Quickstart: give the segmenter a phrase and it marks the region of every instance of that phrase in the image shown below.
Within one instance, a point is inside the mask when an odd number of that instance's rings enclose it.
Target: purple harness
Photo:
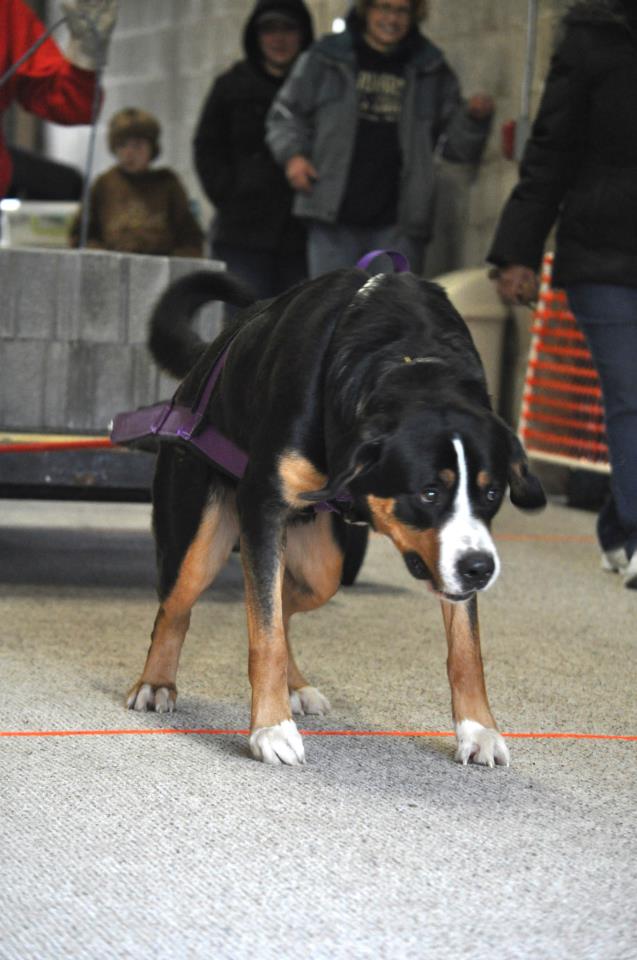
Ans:
[[[216,361],[194,408],[175,403],[175,398],[135,410],[116,414],[111,429],[111,441],[117,445],[149,446],[148,441],[160,438],[183,442],[200,453],[209,461],[236,479],[242,479],[248,462],[248,455],[211,424],[202,421],[233,341],[234,336],[226,345]],[[364,270],[377,257],[382,254],[389,256],[396,272],[405,272],[409,270],[408,260],[401,254],[393,251],[375,250],[365,255],[355,266]],[[344,492],[332,500],[314,504],[314,509],[318,511],[339,511],[338,503],[351,503],[351,497]]]

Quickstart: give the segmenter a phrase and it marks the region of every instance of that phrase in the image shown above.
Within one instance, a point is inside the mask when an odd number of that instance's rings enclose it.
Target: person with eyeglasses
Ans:
[[[211,232],[212,254],[227,263],[228,269],[249,283],[258,299],[274,296],[307,277],[305,227],[292,214],[293,193],[283,173],[274,161],[265,143],[265,120],[268,109],[298,56],[313,40],[313,29],[310,13],[302,0],[257,0],[244,28],[243,39],[245,57],[216,78],[203,106],[194,137],[194,161],[201,185],[215,209]],[[233,315],[233,308],[227,308],[227,316]]]
[[[325,36],[301,55],[275,98],[267,118],[267,143],[296,194],[294,213],[308,223],[308,261],[311,276],[355,263],[363,253],[375,248],[390,248],[406,254],[415,273],[422,269],[424,252],[432,231],[434,206],[436,153],[453,162],[478,164],[488,136],[494,107],[492,97],[481,93],[464,102],[457,78],[440,49],[419,31],[419,23],[427,14],[424,0],[357,0],[346,19],[346,31]]]

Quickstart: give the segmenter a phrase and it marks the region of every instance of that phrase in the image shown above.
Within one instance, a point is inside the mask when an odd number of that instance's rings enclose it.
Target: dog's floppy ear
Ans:
[[[383,451],[383,438],[379,436],[363,440],[355,449],[347,461],[347,465],[330,477],[326,486],[319,490],[307,492],[300,494],[300,498],[309,502],[320,502],[333,499],[344,492],[352,481],[370,470],[378,463]]]
[[[527,458],[521,443],[515,433],[509,429],[510,457],[508,475],[511,502],[517,507],[524,510],[538,510],[543,508],[547,502],[545,493],[538,478],[529,471]]]

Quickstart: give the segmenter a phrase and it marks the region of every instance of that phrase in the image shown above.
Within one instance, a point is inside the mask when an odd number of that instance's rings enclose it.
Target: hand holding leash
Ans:
[[[67,58],[78,67],[88,70],[97,70],[104,66],[110,38],[116,22],[118,10],[118,0],[63,0],[61,5],[66,17],[67,25],[71,35],[66,54]]]
[[[498,293],[505,302],[512,304],[530,304],[536,301],[538,294],[538,279],[536,274],[531,268],[521,265],[510,265],[505,267],[492,270],[489,274],[490,278],[495,280]]]

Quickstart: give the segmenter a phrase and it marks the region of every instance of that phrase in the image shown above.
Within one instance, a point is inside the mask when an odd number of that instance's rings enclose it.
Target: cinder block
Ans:
[[[0,290],[2,291],[0,309],[0,338],[13,338],[15,334],[15,313],[16,287],[14,280],[15,272],[14,263],[17,252],[7,249],[0,249]]]
[[[126,327],[124,313],[126,305],[126,284],[127,264],[122,271],[122,263],[125,259],[125,255],[108,252],[85,250],[77,253],[81,260],[81,269],[79,295],[79,305],[80,313],[79,324],[80,336],[83,341],[95,343],[124,342]]]
[[[179,384],[178,380],[170,376],[162,370],[158,371],[157,386],[157,400],[169,399],[173,396]]]
[[[26,429],[39,428],[42,424],[42,415],[43,393],[41,389],[47,345],[44,340],[16,340],[4,341],[2,361],[2,407],[0,411],[0,423],[6,429]],[[6,370],[10,372],[10,376],[5,375]]]
[[[0,331],[0,426],[7,428],[104,432],[114,413],[171,397],[177,382],[161,374],[146,348],[146,324],[153,302],[172,280],[198,269],[219,270],[224,265],[210,260],[134,256],[107,252],[59,250],[0,250],[0,277],[5,284]],[[219,329],[221,313],[216,305],[195,321],[205,341],[211,340]]]
[[[169,284],[171,278],[170,257],[131,255],[127,258],[129,267],[128,300],[127,314],[128,318],[126,338],[129,343],[145,343],[147,338],[147,322],[154,303]]]
[[[51,256],[56,258],[57,264],[57,276],[55,322],[55,338],[61,342],[79,340],[81,311],[80,298],[80,283],[83,254],[75,250],[51,252]]]
[[[132,409],[132,359],[129,346],[120,344],[96,344],[79,343],[71,345],[66,408],[66,422],[69,429],[105,432],[114,414],[120,410]]]
[[[135,344],[130,347],[132,362],[132,372],[131,409],[140,406],[150,405],[156,401],[165,398],[158,393],[158,380],[159,374],[158,369],[146,346],[142,344]]]
[[[98,345],[93,348],[94,378],[94,400],[92,409],[93,429],[100,431],[106,430],[114,415],[121,410],[131,409],[136,406],[133,395],[134,369],[134,357],[128,345]]]
[[[92,410],[94,405],[95,389],[94,359],[95,345],[81,342],[76,342],[69,345],[69,362],[67,371],[64,425],[68,430],[88,430],[92,428],[93,419]]]
[[[57,285],[57,257],[49,255],[48,251],[24,249],[14,251],[12,262],[12,274],[10,281],[13,287],[14,335],[19,339],[52,339],[55,322],[55,293]]]
[[[46,346],[46,355],[42,373],[42,427],[54,430],[62,429],[66,423],[67,386],[69,377],[69,368],[71,345],[67,342],[53,341]]]

